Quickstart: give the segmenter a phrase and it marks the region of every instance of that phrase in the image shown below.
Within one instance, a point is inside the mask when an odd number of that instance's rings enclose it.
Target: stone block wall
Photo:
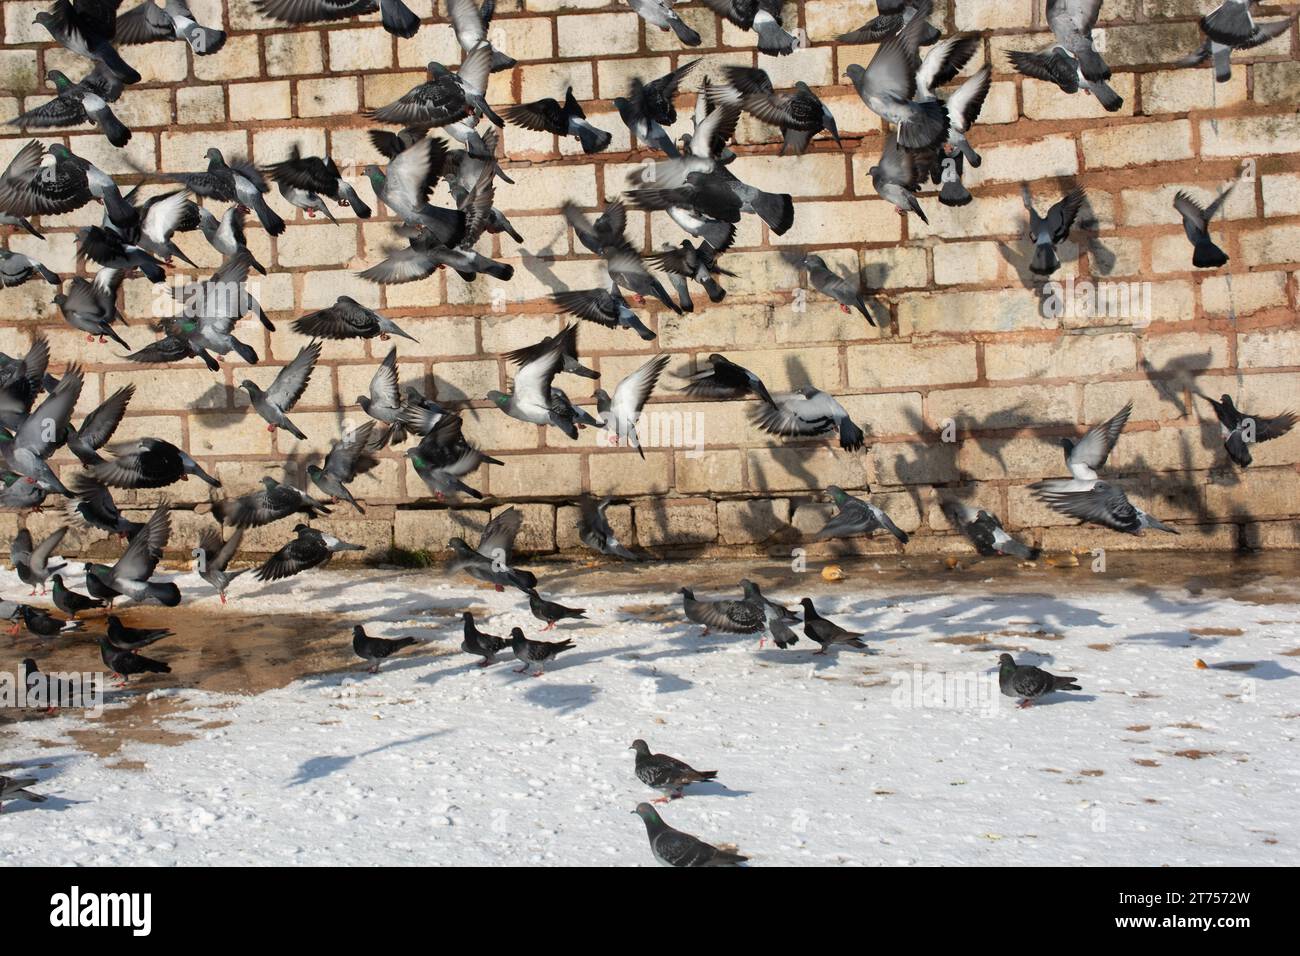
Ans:
[[[990,62],[994,84],[971,139],[985,160],[966,177],[975,201],[954,210],[923,194],[930,225],[900,216],[873,191],[868,171],[881,152],[882,126],[841,76],[849,63],[867,63],[874,49],[833,42],[876,13],[872,1],[810,0],[785,6],[809,46],[781,60],[756,55],[753,38],[694,2],[676,7],[705,39],[695,50],[644,24],[624,4],[585,0],[499,0],[493,37],[520,65],[493,77],[488,98],[498,106],[574,90],[592,121],[615,135],[608,152],[585,157],[574,142],[508,126],[502,139],[513,186],[500,184],[496,201],[526,239],[485,237],[482,250],[517,267],[511,283],[446,275],[383,289],[355,276],[396,242],[386,209],[364,223],[342,208],[337,225],[309,219],[271,194],[289,228],[274,240],[250,223],[249,246],[270,271],[254,291],[280,328],[270,335],[246,319],[240,333],[264,358],[259,365],[140,367],[64,324],[42,283],[0,292],[0,350],[18,355],[38,333],[49,338],[56,367],[79,361],[88,370],[79,415],[128,381],[138,390],[117,437],[160,436],[186,448],[234,494],[252,488],[263,474],[294,477],[361,413],[355,402],[390,343],[330,342],[294,418],[310,440],[267,432],[235,385],[246,376],[263,383],[305,343],[289,322],[345,293],[387,313],[420,341],[398,341],[401,378],[464,410],[467,436],[507,464],[473,476],[489,500],[448,508],[433,501],[397,449],[354,488],[367,514],[338,511],[329,528],[372,549],[440,550],[450,534],[513,502],[526,512],[525,548],[545,552],[577,546],[575,501],[585,493],[628,499],[610,514],[640,544],[701,550],[786,549],[826,515],[820,492],[830,482],[877,500],[914,539],[909,551],[964,549],[938,510],[936,489],[980,501],[1048,546],[1300,547],[1300,431],[1257,448],[1250,472],[1233,471],[1195,390],[1232,393],[1247,410],[1269,415],[1300,404],[1300,330],[1296,324],[1300,246],[1300,68],[1295,27],[1267,45],[1235,55],[1232,81],[1214,85],[1210,69],[1172,66],[1201,42],[1196,21],[1213,0],[1104,0],[1101,31],[1124,107],[1117,113],[1011,72],[1005,53],[1049,42],[1042,6],[1027,0],[938,0],[934,23],[984,37],[968,72]],[[869,450],[852,455],[827,442],[780,444],[747,421],[753,402],[692,402],[666,374],[648,409],[703,442],[632,450],[602,447],[591,429],[579,441],[508,418],[484,400],[512,371],[499,354],[561,328],[546,293],[597,284],[598,262],[577,243],[558,209],[565,198],[597,213],[651,151],[631,141],[611,104],[635,75],[650,79],[698,55],[705,61],[684,83],[674,135],[686,129],[698,82],[728,62],[761,65],[779,88],[805,79],[837,116],[844,148],[820,136],[808,155],[779,157],[776,132],[746,116],[739,129],[735,174],[754,185],[795,195],[795,226],[781,237],[747,216],[722,264],[733,272],[726,301],[678,318],[653,302],[638,310],[659,336],[652,342],[583,322],[579,349],[609,387],[656,352],[671,353],[670,371],[687,372],[717,350],[755,370],[774,391],[810,380],[837,396],[870,433]],[[425,23],[410,41],[385,34],[375,17],[295,28],[261,19],[248,0],[190,0],[198,19],[231,34],[220,54],[198,58],[181,42],[124,49],[145,78],[116,107],[135,135],[122,151],[87,129],[52,135],[128,184],[162,171],[200,169],[208,146],[271,164],[297,143],[307,155],[329,152],[369,200],[362,167],[378,160],[359,111],[384,105],[417,83],[427,60],[460,61],[451,27],[427,0],[408,0]],[[1056,438],[1108,417],[1131,398],[1136,411],[1108,466],[1140,504],[1184,532],[1138,539],[1077,527],[1033,500],[1026,485],[1064,472]],[[1040,211],[1076,182],[1089,192],[1092,232],[1076,231],[1060,272],[1150,305],[1107,316],[1044,310],[1027,272],[1021,182],[1028,182]],[[48,70],[85,71],[30,21],[43,2],[5,2],[0,54],[0,121],[46,99]],[[1179,188],[1206,200],[1242,171],[1250,165],[1212,229],[1232,261],[1220,271],[1196,272],[1171,200]],[[857,269],[872,288],[878,330],[813,291],[782,251],[814,249],[841,270]],[[10,235],[9,248],[32,252],[65,277],[75,271],[74,230],[101,217],[94,205],[40,222],[48,241]],[[207,488],[192,480],[165,490],[179,510],[173,543],[187,549],[207,517]],[[123,289],[132,347],[147,344],[159,294],[138,277]],[[631,213],[629,235],[648,252],[683,238],[667,216]],[[38,533],[63,519],[62,515],[0,515],[0,538],[24,523]],[[270,551],[289,535],[285,524],[249,533],[246,550]],[[178,241],[204,270],[219,260],[197,233]],[[74,533],[64,550],[116,548],[96,533]],[[593,404],[590,381],[566,376],[560,383],[578,403]],[[6,162],[28,136],[0,127],[0,160]],[[1260,17],[1295,16],[1296,5],[1264,4]],[[131,508],[148,508],[156,492],[127,493]]]

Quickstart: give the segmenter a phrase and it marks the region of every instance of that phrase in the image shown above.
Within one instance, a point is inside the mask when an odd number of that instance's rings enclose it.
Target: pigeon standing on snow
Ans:
[[[704,627],[703,636],[714,630],[727,633],[748,634],[758,633],[764,629],[766,619],[763,608],[759,603],[746,600],[702,601],[696,599],[691,589],[683,587],[678,590],[683,597],[683,608],[687,619]]]
[[[352,649],[357,656],[370,663],[368,673],[377,673],[382,661],[403,648],[416,643],[416,638],[410,636],[394,639],[385,639],[368,636],[362,625],[354,625],[353,630]]]
[[[523,666],[515,669],[515,673],[523,673],[535,665],[536,669],[529,676],[536,677],[543,675],[545,663],[564,651],[575,647],[574,643],[568,639],[557,642],[544,642],[527,639],[520,628],[515,627],[511,629],[510,642],[511,650],[515,657]]]
[[[673,9],[673,0],[628,0],[629,6],[647,23],[665,32],[671,29],[685,45],[694,47],[701,44],[701,36],[685,22]]]
[[[1074,677],[1059,677],[1031,665],[1017,665],[1010,654],[1004,653],[999,656],[999,683],[1001,694],[1014,698],[1020,698],[1018,706],[1023,709],[1032,705],[1033,701],[1057,690],[1081,690]]]
[[[29,778],[9,777],[0,775],[0,808],[3,804],[3,801],[19,799],[34,803],[46,802],[47,797],[27,789],[38,782],[37,778]]]
[[[1176,193],[1172,204],[1181,217],[1186,236],[1193,246],[1193,265],[1197,268],[1217,268],[1229,261],[1229,256],[1213,242],[1209,234],[1210,223],[1223,204],[1235,185],[1235,181],[1207,206],[1203,207],[1186,192],[1181,190]]]
[[[800,603],[804,611],[804,634],[819,645],[821,649],[813,653],[817,655],[825,654],[831,646],[845,645],[857,648],[866,648],[866,644],[861,639],[863,634],[849,631],[822,616],[816,611],[811,598],[803,598]]]
[[[495,663],[495,655],[510,646],[509,642],[497,636],[485,633],[478,630],[471,612],[466,611],[462,614],[464,633],[461,650],[466,653],[484,658],[477,666],[483,668]]]
[[[1022,184],[1022,199],[1030,218],[1028,237],[1034,244],[1035,250],[1029,268],[1037,275],[1050,275],[1060,268],[1061,263],[1055,247],[1067,239],[1079,212],[1086,199],[1086,195],[1082,189],[1077,187],[1071,190],[1051,207],[1046,217],[1040,217],[1035,209],[1027,186]]]
[[[528,588],[527,593],[531,612],[535,618],[546,623],[545,631],[553,630],[558,622],[566,618],[585,619],[585,609],[568,607],[542,598],[536,588]]]
[[[1180,67],[1200,65],[1208,59],[1213,63],[1216,82],[1223,83],[1231,79],[1231,54],[1233,50],[1253,49],[1266,43],[1287,32],[1292,22],[1291,18],[1256,24],[1248,6],[1256,0],[1225,0],[1213,11],[1200,19],[1200,27],[1206,38],[1201,47],[1173,65]]]
[[[865,443],[865,433],[850,418],[848,412],[833,397],[811,385],[805,385],[788,394],[777,396],[774,401],[762,403],[753,415],[754,422],[767,433],[784,437],[808,437],[838,432],[840,446],[847,451],[860,451]]]
[[[274,581],[289,577],[310,569],[324,566],[332,560],[334,554],[345,551],[365,551],[365,546],[346,542],[300,522],[294,529],[296,537],[283,546],[260,566],[254,575],[258,581]]]
[[[267,430],[273,432],[278,428],[283,428],[301,441],[307,438],[288,418],[287,414],[301,398],[309,383],[314,369],[321,352],[321,344],[314,341],[301,349],[297,356],[278,372],[269,389],[264,391],[251,380],[243,380],[239,386],[248,393],[251,405],[260,416],[268,423]]]
[[[783,649],[798,642],[798,637],[788,625],[799,622],[799,617],[787,608],[763,596],[757,584],[747,579],[741,579],[741,584],[746,602],[762,608],[767,628],[778,647]],[[766,637],[760,636],[760,649],[764,646]]]
[[[638,779],[648,787],[665,795],[651,802],[665,803],[682,797],[684,788],[692,784],[712,781],[717,777],[717,771],[698,771],[682,761],[668,755],[652,753],[644,740],[636,739],[628,748],[636,752],[635,771]]]
[[[662,865],[676,867],[706,867],[737,866],[749,859],[731,849],[712,846],[690,835],[677,830],[665,823],[652,805],[648,803],[640,803],[634,811],[644,821],[653,857]]]
[[[88,597],[70,589],[65,585],[62,575],[55,573],[52,577],[52,600],[57,608],[73,618],[85,611],[99,608],[105,605],[104,601]]]
[[[831,484],[827,489],[827,494],[839,510],[815,536],[815,540],[852,537],[860,535],[871,535],[877,530],[885,530],[903,544],[909,542],[909,536],[896,525],[883,510],[875,505],[852,496],[839,487]]]
[[[1254,443],[1272,440],[1288,433],[1295,427],[1298,419],[1294,412],[1289,411],[1272,418],[1250,415],[1237,409],[1230,395],[1224,393],[1218,401],[1202,395],[1212,406],[1220,425],[1225,447],[1231,460],[1242,468],[1248,467],[1254,461],[1249,446]]]
[[[1030,562],[1040,555],[1040,548],[1027,546],[1006,533],[998,517],[984,509],[977,509],[960,501],[950,500],[943,503],[943,509],[949,520],[965,534],[974,545],[981,556],[1010,555]]]

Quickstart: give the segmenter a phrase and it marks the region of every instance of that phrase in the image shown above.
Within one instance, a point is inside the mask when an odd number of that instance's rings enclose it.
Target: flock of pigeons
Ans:
[[[68,214],[94,200],[104,205],[102,223],[77,230],[78,259],[96,265],[95,277],[64,280],[33,256],[0,249],[0,286],[45,280],[64,319],[90,339],[113,340],[137,363],[156,364],[199,359],[215,372],[230,352],[251,366],[259,357],[235,332],[245,316],[275,328],[246,285],[251,272],[267,273],[247,247],[244,229],[249,212],[271,236],[286,226],[265,198],[272,187],[306,215],[335,219],[327,199],[367,219],[374,213],[330,156],[303,156],[296,145],[283,161],[261,168],[210,148],[203,170],[150,173],[124,194],[113,178],[60,143],[22,145],[0,177],[0,224],[44,239],[30,218]],[[557,312],[656,339],[635,308],[652,299],[676,314],[694,310],[692,283],[714,304],[726,298],[724,257],[744,216],[756,216],[777,236],[791,229],[796,211],[790,195],[756,189],[730,171],[736,127],[745,113],[781,130],[781,153],[803,154],[822,132],[842,147],[834,116],[805,82],[779,91],[762,68],[729,64],[700,84],[689,132],[674,140],[679,85],[701,62],[691,59],[661,78],[638,79],[612,104],[640,146],[656,154],[595,219],[570,202],[562,210],[582,246],[601,259],[608,280],[597,288],[553,292]],[[103,455],[135,392],[127,384],[74,426],[84,375],[77,364],[52,377],[48,343],[39,336],[21,358],[0,354],[0,509],[38,510],[49,493],[65,497],[71,521],[122,536],[128,543],[114,565],[85,564],[85,596],[68,588],[54,560],[67,526],[36,544],[25,529],[13,541],[11,560],[33,593],[50,581],[62,619],[31,605],[3,601],[0,614],[42,639],[79,629],[78,615],[123,599],[178,605],[179,587],[153,578],[172,529],[165,500],[143,524],[125,518],[111,489],[157,489],[194,477],[218,489],[221,484],[181,448],[148,436]],[[390,211],[400,245],[359,275],[382,285],[416,281],[447,266],[464,281],[510,281],[515,270],[476,249],[485,233],[525,239],[494,203],[497,185],[514,183],[500,159],[505,124],[576,139],[586,154],[606,150],[613,137],[590,122],[572,92],[495,111],[485,98],[489,76],[516,63],[492,42],[493,0],[445,0],[463,56],[456,71],[431,61],[424,82],[373,112],[370,139],[387,164],[363,169],[376,199]],[[462,416],[399,381],[394,345],[357,402],[370,420],[344,432],[306,473],[320,495],[266,477],[260,490],[213,503],[216,520],[195,549],[198,572],[224,600],[243,531],[298,515],[293,537],[252,573],[269,582],[323,566],[339,551],[362,550],[309,524],[341,503],[365,513],[348,485],[376,466],[381,450],[412,441],[405,455],[436,500],[484,496],[466,481],[483,464],[502,466],[464,437]],[[978,33],[945,37],[930,21],[931,0],[879,0],[879,16],[839,40],[880,44],[867,66],[849,65],[845,77],[888,128],[871,183],[902,214],[927,219],[919,194],[928,181],[944,206],[968,204],[963,170],[982,161],[968,139],[991,85],[990,64],[956,82],[982,42]],[[221,49],[226,34],[198,23],[183,0],[146,1],[118,16],[119,0],[58,0],[35,18],[61,46],[90,63],[78,82],[50,69],[55,96],[9,122],[23,130],[94,126],[117,148],[132,137],[111,106],[139,76],[118,49],[178,39],[202,56]],[[660,353],[607,391],[596,389],[594,411],[574,403],[554,381],[561,374],[600,378],[580,361],[577,323],[505,356],[517,367],[511,390],[486,395],[504,414],[576,437],[581,427],[603,428],[610,443],[641,450],[637,423],[670,358]],[[685,377],[685,394],[712,400],[756,399],[751,420],[764,432],[787,439],[833,436],[846,451],[861,451],[867,435],[833,396],[810,384],[774,395],[753,372],[716,353]],[[333,305],[296,319],[291,328],[309,340],[265,389],[249,379],[239,383],[268,430],[306,437],[291,418],[328,340],[413,338],[390,319],[345,295]],[[1131,503],[1121,488],[1098,474],[1128,420],[1131,404],[1063,449],[1070,477],[1039,482],[1038,496],[1063,514],[1122,532],[1176,531]],[[1010,54],[1013,69],[1072,94],[1083,90],[1112,112],[1122,104],[1092,35],[1102,0],[1047,0],[1050,47]],[[134,350],[118,332],[120,286],[135,271],[160,284],[176,260],[195,266],[175,242],[176,233],[198,230],[224,259],[211,277],[172,286],[178,313],[158,323],[161,338]],[[510,508],[489,521],[476,547],[454,537],[452,571],[526,594],[532,612],[548,628],[584,612],[542,598],[535,575],[510,563],[522,516]],[[744,582],[739,600],[701,601],[683,587],[684,615],[707,630],[771,636],[782,649],[797,644],[799,616]],[[1201,21],[1206,44],[1183,62],[1213,62],[1217,80],[1229,77],[1231,51],[1256,47],[1286,30],[1291,20],[1256,24],[1248,0],[1228,0]],[[254,0],[261,14],[284,23],[324,22],[379,12],[388,32],[410,38],[421,22],[400,0]],[[1025,190],[1033,273],[1050,276],[1087,196],[1073,188],[1040,217]],[[801,44],[783,24],[780,0],[702,0],[708,8],[756,36],[759,52],[781,57]],[[1242,413],[1226,394],[1212,404],[1231,460],[1247,467],[1251,444],[1284,435],[1297,421],[1291,412],[1267,419]],[[516,627],[507,639],[481,632],[466,612],[463,649],[490,664],[507,649],[534,676],[573,642],[531,641]],[[677,865],[730,864],[745,859],[671,829],[646,803],[638,807],[657,859]],[[904,545],[909,537],[877,506],[833,486],[826,491],[837,510],[816,539],[887,533]],[[110,613],[100,645],[104,663],[118,677],[170,670],[137,652],[170,632],[129,628]],[[981,554],[1036,558],[1039,550],[1014,539],[991,512],[952,500],[944,508]],[[797,255],[812,287],[874,324],[860,276],[838,274],[817,254]],[[1204,209],[1184,192],[1174,199],[1198,267],[1215,268],[1228,261],[1208,232],[1227,190]],[[643,253],[625,235],[628,208],[666,214],[688,235],[678,245]],[[607,500],[583,502],[582,541],[600,553],[631,562],[643,557],[618,540],[606,517]],[[638,776],[670,792],[707,777],[636,742]],[[1002,690],[1027,702],[1068,682],[1003,658]],[[805,597],[802,633],[821,648],[865,646],[862,637],[821,616]],[[701,40],[665,0],[628,0],[641,19],[695,47]],[[356,627],[352,649],[373,668],[414,639],[381,640]],[[65,446],[83,468],[64,483],[48,460]],[[437,184],[445,182],[455,207],[430,202]],[[26,781],[0,780],[4,796],[23,795]],[[145,198],[139,188],[151,180],[176,187]]]

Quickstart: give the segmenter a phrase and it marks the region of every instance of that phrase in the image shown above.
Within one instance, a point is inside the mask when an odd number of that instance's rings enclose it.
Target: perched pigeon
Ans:
[[[816,655],[825,654],[831,646],[845,645],[857,648],[866,648],[866,644],[861,640],[862,634],[849,631],[822,616],[816,611],[811,598],[803,598],[800,602],[804,611],[803,627],[805,636],[819,644],[821,649],[815,652]]]
[[[546,623],[545,631],[553,630],[558,622],[567,618],[581,619],[585,618],[585,609],[567,607],[561,604],[543,599],[535,587],[527,589],[530,609],[534,617]]]
[[[163,639],[173,635],[173,631],[166,628],[133,628],[124,625],[118,616],[109,613],[107,617],[106,637],[109,644],[116,650],[134,653]]]
[[[644,407],[669,359],[666,353],[648,360],[634,372],[620,381],[612,398],[602,389],[595,390],[597,406],[602,416],[602,426],[607,433],[607,440],[610,445],[625,445],[636,449],[641,458],[645,457],[640,441],[637,426],[641,419]]]
[[[375,638],[367,635],[362,625],[354,625],[352,644],[353,651],[357,656],[370,663],[368,673],[377,673],[382,661],[403,648],[416,643],[416,638],[410,636],[394,639]]]
[[[511,553],[515,539],[523,523],[523,514],[511,506],[490,520],[482,532],[477,549],[471,548],[463,538],[453,536],[448,543],[454,554],[448,570],[452,573],[464,573],[476,579],[493,585],[498,592],[509,586],[525,591],[536,587],[537,579],[531,572],[511,567]]]
[[[349,543],[301,523],[294,527],[296,537],[283,546],[257,569],[254,577],[260,581],[274,581],[292,576],[313,568],[322,567],[331,561],[335,553],[346,551],[365,551],[365,546]]]
[[[30,632],[40,638],[48,638],[57,636],[63,633],[70,633],[81,630],[83,626],[80,621],[72,620],[63,621],[53,617],[44,610],[26,605],[19,605],[18,613],[22,623]],[[18,630],[18,623],[10,629],[10,633],[16,634]]]
[[[33,792],[27,788],[38,782],[37,778],[11,777],[0,775],[0,808],[3,804],[3,801],[19,799],[34,803],[44,803],[48,798],[44,795]]]
[[[580,539],[586,546],[599,553],[616,557],[626,561],[640,562],[641,558],[620,542],[608,521],[606,512],[613,499],[605,498],[596,503],[585,497],[581,504]]]
[[[799,38],[783,29],[782,0],[704,0],[704,5],[742,30],[751,30],[757,34],[759,51],[772,56],[791,55],[799,46]]]
[[[295,332],[315,338],[333,339],[370,338],[378,337],[385,342],[393,335],[413,341],[419,341],[403,331],[392,321],[345,295],[341,295],[333,305],[295,320],[292,327]]]
[[[329,496],[333,504],[344,500],[362,515],[365,511],[356,500],[348,486],[355,478],[372,470],[380,463],[375,453],[382,447],[383,434],[373,434],[374,422],[366,422],[358,427],[346,429],[342,437],[333,442],[322,466],[308,464],[306,470],[309,478],[317,488]]]
[[[220,531],[208,527],[201,535],[197,546],[200,576],[216,590],[221,604],[227,604],[227,588],[232,581],[248,569],[231,572],[226,570],[242,543],[243,527],[236,529],[228,540],[223,541]]]
[[[712,781],[717,777],[717,771],[698,771],[682,761],[668,755],[652,753],[644,740],[636,739],[629,747],[636,752],[635,771],[638,779],[648,787],[665,794],[653,803],[665,803],[682,797],[684,788],[692,784]]]
[[[846,72],[863,102],[877,114],[895,127],[899,144],[907,149],[930,149],[940,144],[946,135],[949,124],[947,108],[938,100],[914,102],[917,91],[917,74],[920,67],[918,52],[920,38],[928,24],[921,15],[911,21],[897,34],[886,39],[881,43],[867,68],[854,64],[848,66]]]
[[[30,532],[25,528],[19,530],[11,544],[11,558],[13,566],[22,582],[32,586],[32,595],[39,584],[43,595],[46,591],[45,584],[50,575],[67,566],[65,562],[51,564],[51,558],[59,547],[68,530],[68,526],[62,526],[42,540],[39,546],[35,546]]]
[[[55,573],[52,577],[52,597],[55,607],[74,618],[83,611],[95,609],[105,606],[104,601],[88,597],[70,589],[65,585],[61,575]]]
[[[1249,9],[1250,3],[1257,0],[1223,0],[1219,7],[1199,20],[1201,31],[1206,37],[1204,43],[1193,53],[1174,64],[1179,67],[1200,65],[1208,59],[1212,62],[1216,82],[1223,83],[1231,79],[1231,54],[1233,50],[1253,49],[1274,39],[1288,31],[1293,21],[1291,17],[1265,23],[1256,23]]]
[[[220,51],[227,38],[224,31],[200,25],[184,0],[165,0],[162,6],[151,0],[145,2],[121,15],[118,20],[116,38],[119,43],[129,45],[177,39],[186,41],[196,55],[209,55]]]
[[[811,385],[805,385],[788,394],[778,396],[771,402],[763,402],[753,416],[756,425],[768,433],[785,437],[802,437],[838,433],[840,446],[847,451],[860,451],[865,443],[865,433],[850,418],[847,411],[831,396]]]
[[[248,393],[252,407],[268,423],[267,430],[273,432],[278,428],[283,428],[301,441],[307,438],[288,418],[287,414],[301,398],[308,385],[321,352],[321,342],[314,341],[302,348],[296,357],[279,371],[270,387],[264,391],[255,383],[250,380],[241,381],[240,387]]]
[[[730,633],[749,634],[761,632],[765,626],[765,612],[760,604],[746,600],[698,601],[690,588],[681,587],[678,592],[683,595],[683,607],[687,619],[704,627],[703,636],[715,630]]]
[[[124,147],[131,138],[131,132],[112,111],[108,103],[122,93],[120,84],[115,85],[112,77],[101,73],[98,64],[95,72],[75,84],[57,68],[48,70],[46,76],[58,92],[55,98],[12,119],[8,123],[25,131],[30,128],[59,128],[93,123],[115,147]],[[110,93],[111,88],[117,95]]]
[[[566,91],[563,106],[553,98],[545,98],[533,102],[511,106],[504,111],[505,118],[512,123],[525,129],[548,132],[562,136],[572,136],[578,139],[584,152],[589,154],[603,151],[610,145],[612,134],[594,127],[587,119],[570,86]]]
[[[878,530],[885,530],[905,545],[910,537],[896,525],[883,510],[871,503],[852,496],[839,487],[831,484],[827,489],[827,493],[839,510],[816,535],[814,540],[852,537],[860,535],[871,535]]]
[[[168,504],[164,501],[155,510],[141,531],[131,539],[120,559],[110,568],[94,564],[86,564],[87,580],[94,578],[99,587],[99,593],[92,589],[92,596],[98,597],[107,592],[113,597],[121,595],[140,603],[152,600],[168,607],[175,607],[181,602],[181,591],[173,582],[150,582],[170,538],[171,526]]]
[[[1040,548],[1026,546],[1006,532],[997,516],[984,509],[977,509],[957,500],[951,500],[944,503],[943,508],[950,521],[968,537],[982,556],[1008,555],[1029,561],[1036,560],[1040,553]]]
[[[699,369],[688,376],[689,384],[683,389],[687,394],[695,398],[739,399],[752,394],[767,404],[775,406],[775,401],[762,381],[754,373],[716,353],[708,355],[708,367]]]
[[[1193,265],[1197,268],[1217,268],[1229,261],[1228,255],[1214,243],[1209,234],[1209,225],[1235,185],[1235,181],[1207,206],[1203,207],[1186,192],[1181,190],[1176,193],[1173,204],[1175,209],[1181,217],[1186,236],[1193,246]]]
[[[1014,698],[1020,698],[1018,706],[1023,709],[1032,705],[1033,701],[1050,693],[1061,690],[1081,690],[1075,678],[1056,676],[1033,666],[1016,664],[1011,654],[1004,653],[999,656],[999,685],[1002,695]]]
[[[513,655],[523,666],[515,669],[515,674],[531,670],[530,676],[535,677],[541,676],[544,672],[545,663],[564,651],[575,647],[574,643],[568,639],[557,642],[544,642],[527,639],[520,628],[513,627],[510,636],[510,645]]]
[[[688,46],[698,46],[702,42],[699,33],[690,27],[673,8],[674,0],[628,0],[629,6],[647,23],[663,31],[672,30],[681,42]]]
[[[117,30],[117,8],[122,0],[56,0],[51,9],[37,13],[33,22],[44,27],[56,42],[72,53],[102,65],[115,77],[126,85],[141,82],[141,75],[124,61],[113,46]]]
[[[431,430],[425,435],[417,447],[407,450],[406,454],[421,479],[439,501],[450,495],[466,494],[476,499],[482,499],[483,494],[461,480],[484,464],[503,465],[502,461],[486,455],[466,440],[462,434],[462,420],[459,415],[448,414],[441,417]]]
[[[119,650],[112,645],[107,637],[103,636],[99,640],[102,661],[118,681],[117,686],[124,687],[131,676],[139,674],[160,673],[171,673],[171,667],[166,663],[152,659],[131,651]]]
[[[737,866],[749,859],[731,849],[712,846],[690,835],[677,830],[665,823],[652,805],[642,802],[634,811],[645,824],[651,851],[656,861],[662,865],[676,867],[706,867]]]
[[[1252,463],[1251,444],[1272,440],[1283,436],[1294,428],[1298,420],[1294,412],[1289,411],[1272,418],[1249,415],[1237,409],[1230,395],[1224,393],[1218,401],[1202,395],[1212,406],[1219,422],[1226,449],[1231,460],[1241,467],[1246,468]]]
[[[88,470],[95,479],[107,486],[121,488],[160,488],[181,480],[187,480],[192,475],[215,487],[221,487],[221,482],[209,475],[185,452],[164,440],[153,438],[144,438],[122,448],[115,459],[91,466]]]
[[[235,498],[226,499],[213,503],[213,514],[221,524],[240,529],[263,526],[297,513],[303,514],[308,520],[330,514],[330,509],[304,492],[290,485],[281,483],[270,477],[262,477],[263,489]]]
[[[509,642],[497,636],[485,633],[478,630],[471,612],[466,611],[462,614],[464,633],[461,650],[466,653],[484,658],[477,666],[486,667],[496,662],[495,655],[503,651],[509,646]]]
[[[1027,186],[1022,185],[1022,199],[1030,217],[1028,237],[1034,244],[1035,250],[1029,269],[1037,275],[1052,275],[1061,265],[1055,247],[1067,239],[1081,208],[1086,200],[1086,195],[1082,189],[1077,187],[1071,190],[1051,207],[1046,217],[1040,217],[1033,205]]]

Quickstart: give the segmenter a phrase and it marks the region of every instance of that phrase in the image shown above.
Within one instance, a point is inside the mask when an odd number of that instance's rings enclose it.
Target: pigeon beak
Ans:
[[[411,341],[419,343],[417,338],[395,327],[391,333]]]

